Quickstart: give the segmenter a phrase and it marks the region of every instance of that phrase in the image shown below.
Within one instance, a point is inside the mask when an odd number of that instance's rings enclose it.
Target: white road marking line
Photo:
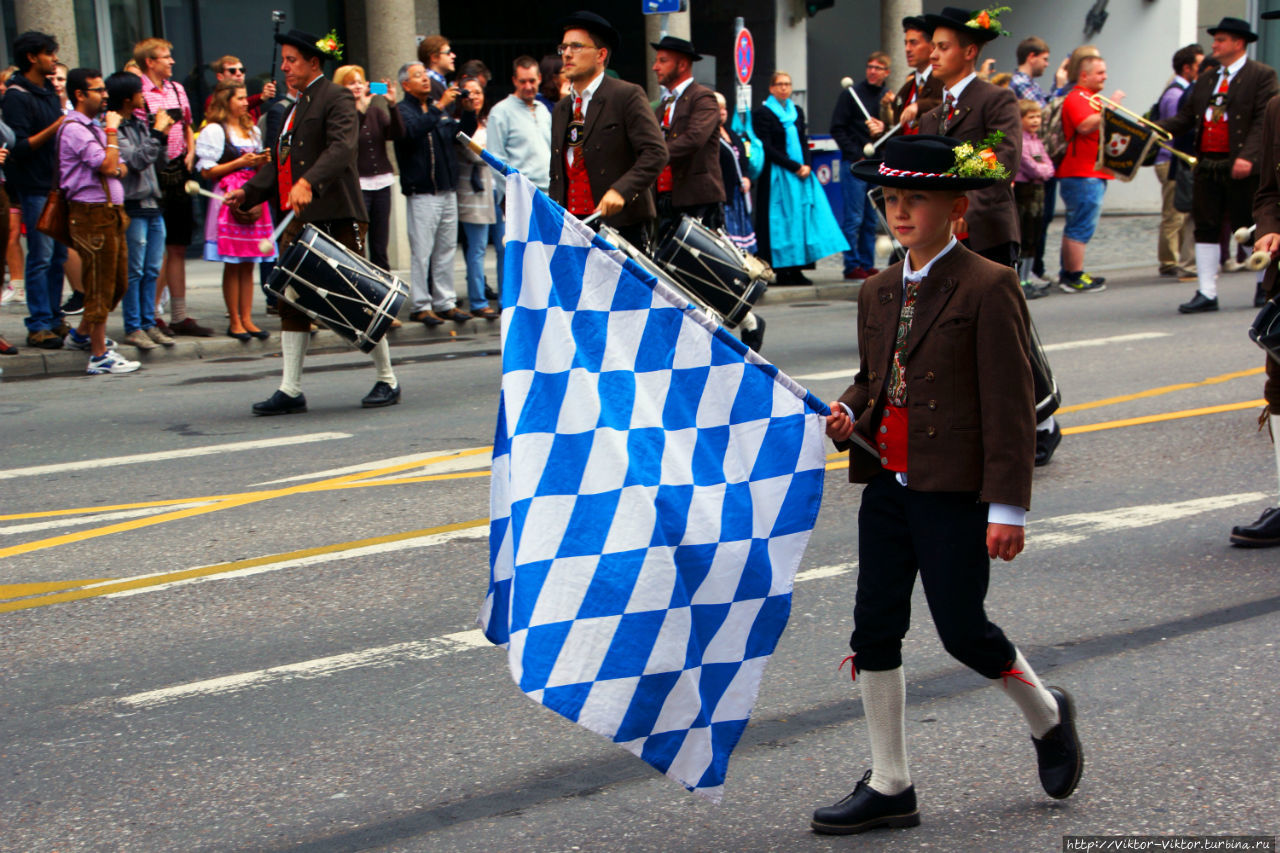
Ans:
[[[134,709],[156,707],[186,698],[234,693],[249,688],[303,679],[319,678],[365,667],[387,667],[410,661],[421,661],[491,645],[478,629],[428,639],[369,649],[143,692],[110,700]],[[1096,535],[1158,525],[1204,513],[1267,500],[1269,493],[1249,492],[1161,504],[1139,505],[1095,512],[1059,516],[1036,522],[1036,532],[1027,534],[1031,553],[1074,544]],[[223,577],[238,576],[370,553],[434,544],[464,533],[488,535],[485,528],[476,528],[380,546],[312,557],[155,587],[112,594],[111,598]],[[797,573],[795,583],[838,577],[855,571],[857,562],[811,568]]]
[[[1044,345],[1042,350],[1050,352],[1096,347],[1111,344],[1132,342],[1169,337],[1173,333],[1155,332],[1144,332],[1106,337],[1080,340]],[[839,370],[792,376],[799,381],[821,381],[848,378],[853,378],[856,374],[856,369],[844,369]]]
[[[340,432],[323,432],[301,435],[192,447],[168,451],[84,460],[29,467],[0,470],[0,479],[9,479],[125,465],[155,462],[209,455],[311,443],[330,440],[350,438],[352,434]]]
[[[210,679],[135,694],[115,700],[120,704],[137,709],[160,706],[182,699],[200,696],[204,697],[238,692],[247,688],[286,683],[294,680],[321,678],[358,668],[385,668],[412,661],[425,661],[453,653],[491,645],[479,629],[448,634],[423,641],[412,641],[259,670]]]
[[[307,480],[342,476],[399,465],[421,459],[423,460],[461,453],[480,448],[462,448],[407,455],[362,463],[350,466],[294,476],[252,484],[252,488]],[[423,467],[429,468],[432,473],[442,473],[465,470],[471,470],[490,467],[492,463],[491,452],[449,459]],[[413,469],[397,472],[394,476],[399,477],[412,476]]]
[[[188,585],[226,579],[240,578],[288,569],[317,565],[329,562],[431,546],[457,539],[476,538],[488,538],[489,532],[488,527],[475,527],[422,536],[399,541],[383,543],[328,553],[275,562],[217,574],[190,578],[106,594],[101,597],[110,599],[127,597],[176,588]],[[134,580],[138,578],[126,578],[110,581],[109,584]],[[153,577],[153,574],[139,577]]]
[[[1271,496],[1267,493],[1251,492],[1216,496],[1177,502],[1130,506],[1095,512],[1059,516],[1030,524],[1027,535],[1029,553],[1078,543],[1093,536],[1152,526],[1188,518],[1199,514],[1267,500]]]
[[[1043,345],[1044,352],[1052,352],[1095,347],[1118,343],[1124,343],[1168,337],[1173,333],[1155,332],[1142,332],[1115,336],[1056,343]]]
[[[206,505],[209,501],[199,501],[189,503],[132,509],[80,516],[69,516],[46,521],[0,527],[0,536],[67,528],[72,526],[115,521],[158,514],[198,506]]]

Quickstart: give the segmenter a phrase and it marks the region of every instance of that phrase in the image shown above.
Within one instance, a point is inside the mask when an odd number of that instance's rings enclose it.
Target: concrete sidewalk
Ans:
[[[222,264],[198,260],[187,261],[188,313],[216,332],[213,338],[178,337],[175,347],[141,351],[124,343],[118,347],[122,355],[147,365],[181,359],[208,359],[279,352],[278,321],[265,313],[265,299],[256,300],[255,319],[259,326],[274,333],[267,341],[240,342],[225,336],[226,314],[221,291]],[[1093,272],[1108,272],[1109,286],[1156,277],[1155,249],[1158,215],[1104,216],[1088,249],[1086,268]],[[0,356],[1,380],[84,373],[88,355],[76,350],[41,350],[26,346],[22,319],[26,313],[25,304],[11,303],[0,308],[0,333],[21,351],[15,356]],[[842,280],[842,259],[837,255],[821,260],[809,275],[814,286],[771,288],[760,300],[759,307],[795,301],[854,299],[861,283]],[[392,348],[448,338],[454,334],[473,334],[490,327],[492,321],[474,320],[460,326],[451,322],[431,329],[409,321],[407,306],[401,317],[404,326],[387,335]],[[343,338],[324,328],[313,336],[310,352],[339,352],[352,348]],[[1050,226],[1048,256],[1055,258],[1063,221],[1060,217]],[[465,267],[459,254],[454,283],[465,306]],[[120,341],[124,333],[118,309],[108,321],[108,336]],[[496,284],[495,255],[490,248],[486,261],[486,279]],[[396,270],[397,275],[407,281],[408,270]],[[1188,282],[1187,295],[1194,286]]]

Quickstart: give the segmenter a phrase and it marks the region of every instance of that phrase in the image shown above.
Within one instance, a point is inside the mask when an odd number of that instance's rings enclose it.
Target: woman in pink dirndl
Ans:
[[[248,115],[247,92],[243,84],[224,82],[217,87],[206,115],[206,123],[196,140],[197,169],[202,177],[214,184],[213,191],[218,198],[210,198],[206,220],[204,260],[224,263],[222,286],[229,319],[227,335],[242,341],[255,337],[265,340],[270,334],[258,328],[252,319],[254,292],[254,268],[258,262],[276,260],[275,246],[270,242],[273,226],[269,209],[264,205],[236,213],[222,204],[220,196],[244,185],[271,156],[263,149],[260,132]],[[265,253],[259,245],[265,239],[270,247]]]

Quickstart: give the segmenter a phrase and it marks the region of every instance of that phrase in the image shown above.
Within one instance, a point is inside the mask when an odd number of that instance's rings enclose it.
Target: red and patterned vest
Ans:
[[[582,131],[583,117],[581,110],[581,98],[576,98],[573,119],[567,131],[565,154],[566,177],[568,186],[567,193],[567,208],[573,215],[581,217],[592,214],[596,208],[589,181],[589,176],[585,160],[584,144],[581,138],[575,139],[575,129],[579,135]],[[570,152],[575,154],[571,161]]]
[[[1225,102],[1228,85],[1227,79],[1224,74],[1213,96],[1210,108],[1204,116],[1200,141],[1200,149],[1202,153],[1230,153],[1230,137]]]

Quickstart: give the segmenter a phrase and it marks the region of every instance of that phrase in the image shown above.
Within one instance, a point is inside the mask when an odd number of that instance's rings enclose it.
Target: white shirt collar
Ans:
[[[909,251],[904,260],[902,271],[904,284],[908,282],[919,282],[928,276],[936,263],[959,243],[953,235],[947,245],[919,271],[912,271]]]
[[[661,93],[663,98],[670,97],[674,100],[678,100],[680,97],[695,80],[691,75],[673,89],[669,90],[664,87],[660,87]]]
[[[1232,79],[1241,69],[1247,60],[1247,54],[1241,56],[1238,60],[1225,68],[1225,72],[1228,80]]]
[[[580,96],[582,100],[582,108],[584,116],[591,100],[598,89],[605,75],[603,68],[598,75],[586,86]],[[570,97],[579,97],[577,89],[571,86]]]
[[[972,72],[962,79],[953,86],[946,90],[957,102],[965,89],[977,76],[976,72]]]
[[[923,71],[917,70],[914,72],[917,85],[918,88],[922,87],[927,82],[931,75],[932,66],[928,64]]]
[[[1173,76],[1173,83],[1183,90],[1187,88],[1192,84],[1179,74]]]

